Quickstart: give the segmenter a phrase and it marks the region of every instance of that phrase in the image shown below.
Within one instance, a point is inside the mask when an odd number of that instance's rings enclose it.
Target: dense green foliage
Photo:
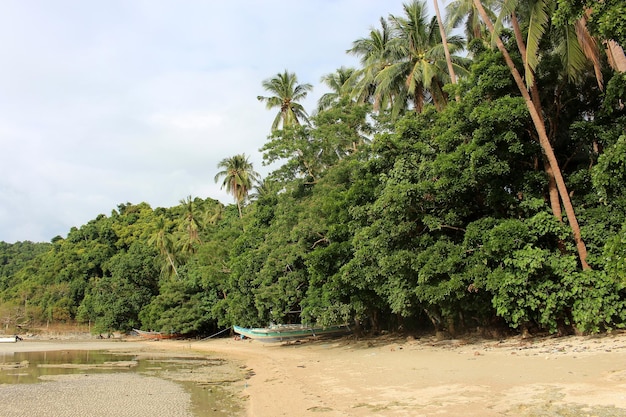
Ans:
[[[574,207],[588,255],[589,269],[583,269],[568,220],[554,209],[544,155],[528,109],[500,52],[478,38],[468,46],[472,59],[456,60],[461,78],[457,85],[447,85],[435,19],[414,19],[424,31],[411,31],[411,18],[392,17],[351,49],[362,57],[363,69],[342,70],[324,79],[333,89],[307,124],[287,123],[273,131],[261,149],[265,161],[279,166],[248,194],[251,183],[233,183],[231,191],[238,205],[225,206],[215,200],[188,197],[175,207],[153,209],[147,204],[123,204],[49,244],[0,243],[0,312],[6,325],[75,320],[92,324],[94,331],[140,328],[204,335],[230,325],[258,326],[273,322],[356,322],[370,329],[429,329],[439,332],[491,328],[554,332],[597,332],[626,325],[626,116],[623,74],[616,73],[602,60],[602,71],[611,82],[601,91],[591,65],[571,78],[563,68],[555,30],[540,45],[540,58],[534,72],[548,135]],[[407,85],[405,66],[425,57],[408,46],[408,38],[428,34],[428,50],[437,51],[437,72],[420,66],[433,77]],[[554,8],[561,20],[573,19],[580,10]],[[228,185],[230,170],[227,157],[218,176]],[[506,30],[500,35],[514,52],[515,38]],[[382,68],[376,57],[395,60],[394,65]],[[600,17],[594,31],[611,30]],[[394,55],[371,48],[394,46]],[[608,15],[622,3],[606,2]],[[522,55],[512,52],[516,65],[522,67]],[[398,73],[376,73],[386,68],[398,68]]]

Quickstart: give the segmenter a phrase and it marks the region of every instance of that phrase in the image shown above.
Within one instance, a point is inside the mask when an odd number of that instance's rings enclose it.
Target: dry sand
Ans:
[[[244,402],[249,417],[306,416],[326,417],[353,416],[482,416],[569,416],[626,417],[626,332],[612,335],[596,337],[539,338],[527,340],[513,338],[500,341],[475,341],[453,340],[438,342],[431,338],[414,339],[382,338],[358,341],[350,339],[325,340],[289,345],[225,339],[202,341],[169,341],[136,343],[119,343],[126,349],[168,350],[174,352],[210,352],[243,363],[249,377],[231,385]],[[152,415],[177,416],[189,401],[184,392],[177,393],[171,382],[162,381],[165,385],[149,377],[139,384],[129,380],[129,387],[152,386],[168,394],[173,404]],[[89,414],[82,408],[80,413],[61,412],[55,416],[118,415],[145,416],[136,410],[123,414],[112,412]],[[97,349],[110,349],[111,344],[88,342]],[[91,389],[84,392],[83,400],[92,401]],[[27,342],[8,345],[27,346]],[[81,392],[81,387],[76,386],[75,392]],[[139,395],[151,396],[150,391]],[[6,345],[0,344],[0,353]],[[65,341],[61,346],[69,348]]]
[[[330,417],[349,416],[572,416],[626,416],[626,333],[599,337],[569,337],[526,340],[515,338],[499,341],[480,341],[472,342],[457,340],[438,342],[431,338],[416,340],[380,338],[368,341],[335,340],[291,345],[274,345],[257,342],[226,339],[188,344],[190,348],[213,351],[243,360],[255,373],[241,388],[241,395],[247,399],[247,415],[251,417],[302,416]]]

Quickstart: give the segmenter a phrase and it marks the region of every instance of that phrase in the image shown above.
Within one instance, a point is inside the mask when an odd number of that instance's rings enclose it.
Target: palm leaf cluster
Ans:
[[[425,103],[432,102],[439,109],[443,108],[448,100],[448,95],[442,87],[451,81],[446,58],[446,47],[450,52],[450,62],[455,72],[461,76],[467,74],[466,66],[467,61],[458,54],[464,49],[464,40],[459,36],[445,36],[445,42],[436,17],[429,17],[426,2],[416,1],[403,5],[404,15],[391,15],[386,19],[380,18],[380,28],[372,28],[368,37],[357,39],[347,52],[358,57],[362,66],[353,77],[356,81],[353,96],[360,102],[371,102],[376,110],[391,109],[394,118],[411,108],[417,112],[422,112]]]

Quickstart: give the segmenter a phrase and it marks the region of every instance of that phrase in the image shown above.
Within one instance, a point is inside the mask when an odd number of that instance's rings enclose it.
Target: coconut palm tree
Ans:
[[[265,180],[267,181],[259,180],[254,187],[253,192],[250,193],[250,200],[259,200],[268,197],[276,192],[276,184],[270,180]]]
[[[480,39],[487,40],[488,33],[485,25],[481,20],[478,12],[474,4],[473,0],[452,0],[446,7],[446,29],[456,28],[462,25],[464,26],[464,32],[468,43],[475,39]],[[493,10],[495,10],[495,0],[483,0],[482,3],[485,10],[490,18],[495,22],[496,16]]]
[[[245,154],[240,154],[229,158],[225,158],[218,164],[218,168],[224,169],[217,173],[214,179],[216,183],[223,179],[221,188],[225,187],[227,192],[232,194],[237,204],[240,218],[242,217],[242,206],[255,182],[259,180],[259,174],[254,171],[252,163],[248,159]]]
[[[172,273],[178,277],[178,274],[173,253],[173,243],[170,237],[169,230],[169,226],[164,217],[160,216],[157,220],[154,231],[147,243],[155,246],[159,252],[166,260],[163,267],[162,272],[168,274],[168,275]]]
[[[301,124],[302,121],[308,124],[308,115],[303,106],[298,102],[306,98],[307,95],[313,88],[311,84],[298,84],[298,80],[295,73],[289,73],[286,69],[284,72],[263,81],[262,85],[264,89],[274,95],[268,96],[257,96],[258,100],[266,103],[266,108],[271,110],[276,108],[280,109],[272,125],[272,131],[277,130],[282,123],[282,128]]]
[[[390,16],[390,22],[393,26],[395,37],[393,51],[396,59],[394,63],[381,71],[376,78],[378,84],[377,88],[385,88],[400,79],[404,81],[406,98],[413,100],[413,107],[416,112],[421,112],[428,94],[437,108],[441,109],[447,102],[447,97],[442,88],[444,84],[450,82],[450,74],[446,71],[447,61],[436,16],[430,19],[427,15],[427,7],[425,2],[416,0],[403,6],[405,12],[404,16]],[[454,53],[463,49],[464,43],[460,36],[452,36],[447,39],[450,52]],[[455,71],[461,74],[468,73],[460,64],[461,58],[451,55],[450,60]]]
[[[499,17],[495,22],[496,34],[500,31],[505,21],[509,21],[513,28],[517,44],[524,63],[524,77],[528,88],[532,89],[534,82],[534,75],[542,54],[549,53],[555,53],[560,57],[564,74],[571,80],[575,80],[579,75],[588,72],[589,62],[593,64],[598,84],[602,89],[602,78],[598,40],[593,37],[586,28],[586,16],[583,16],[572,23],[558,26],[552,25],[551,18],[557,6],[556,0],[533,0],[522,2],[518,0],[505,0],[502,4]],[[551,48],[546,49],[543,40],[547,38],[549,34]],[[524,37],[522,28],[528,34]]]
[[[319,112],[327,109],[338,103],[341,98],[348,95],[353,91],[356,80],[354,77],[356,70],[353,68],[348,68],[342,66],[333,73],[322,76],[321,80],[331,91],[322,95],[318,101],[318,106],[317,111]]]
[[[498,48],[502,54],[520,92],[525,102],[538,136],[540,145],[554,177],[560,198],[563,204],[576,245],[580,261],[583,269],[591,269],[586,261],[587,251],[581,236],[580,229],[561,170],[548,136],[541,111],[541,105],[535,93],[531,95],[527,88],[528,79],[532,76],[527,72],[532,71],[532,65],[525,59],[525,65],[524,78],[517,69],[514,62],[499,35],[493,23],[484,8],[480,0],[473,0],[476,7],[482,19],[490,30]],[[534,9],[535,16],[529,20],[538,22],[534,32],[530,36],[531,42],[539,42],[541,34],[535,33],[543,27],[543,9]],[[523,45],[518,34],[516,38],[519,46]],[[511,16],[515,13],[514,8],[510,8]],[[535,85],[534,79],[529,85]],[[531,52],[536,48],[532,45]],[[527,55],[528,56],[528,48],[526,48]]]
[[[201,228],[196,211],[196,206],[191,196],[188,196],[186,199],[180,200],[180,204],[184,206],[184,211],[180,225],[180,233],[181,231],[179,242],[180,248],[182,253],[195,253],[196,244],[202,243],[199,233]]]
[[[361,103],[368,102],[372,102],[375,112],[393,105],[394,101],[394,97],[402,87],[401,83],[396,89],[390,88],[384,91],[377,90],[376,77],[382,70],[390,65],[395,58],[392,55],[392,36],[391,29],[388,22],[382,16],[380,19],[380,29],[375,28],[371,28],[368,37],[358,39],[353,42],[351,49],[347,50],[347,53],[360,57],[360,61],[362,68],[354,73],[350,82],[353,84],[353,88],[352,95]]]

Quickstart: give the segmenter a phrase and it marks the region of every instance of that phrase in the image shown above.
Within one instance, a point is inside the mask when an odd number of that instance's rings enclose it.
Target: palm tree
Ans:
[[[522,3],[518,0],[505,0],[502,5],[499,18],[495,23],[495,33],[499,33],[505,19],[511,22],[518,47],[524,63],[524,77],[528,88],[533,89],[535,71],[540,59],[540,53],[557,53],[561,59],[564,72],[570,80],[574,80],[579,74],[586,72],[589,61],[593,63],[599,86],[602,87],[602,75],[600,71],[599,49],[597,40],[591,36],[586,27],[586,21],[584,16],[572,24],[562,25],[558,27],[551,25],[551,19],[556,7],[556,0],[532,0]],[[549,50],[539,46],[541,42],[549,31],[553,31],[553,47]],[[527,35],[524,39],[519,18],[525,18]]]
[[[341,98],[350,94],[353,90],[356,79],[354,77],[356,70],[353,68],[347,68],[342,66],[333,73],[322,76],[321,80],[331,91],[322,95],[318,101],[318,112],[325,110],[338,103]]]
[[[487,40],[487,32],[485,24],[481,22],[480,16],[477,9],[474,4],[473,0],[454,0],[446,6],[446,25],[448,29],[456,28],[464,23],[464,31],[468,43],[475,39],[480,39]],[[495,0],[483,0],[483,6],[490,19],[495,20],[496,17],[493,11],[495,4]]]
[[[282,73],[278,73],[275,77],[264,80],[262,84],[263,88],[273,95],[268,97],[262,96],[257,96],[258,100],[266,103],[266,108],[269,109],[279,108],[279,111],[272,125],[272,131],[277,130],[282,122],[282,128],[290,126],[299,125],[301,120],[309,124],[308,115],[301,104],[297,102],[305,99],[307,95],[313,88],[311,84],[298,84],[296,73],[290,73],[286,70]]]
[[[204,212],[204,218],[205,224],[216,225],[218,221],[222,219],[224,212],[224,205],[218,201],[213,207]]]
[[[245,154],[240,154],[232,157],[223,159],[217,166],[223,170],[217,173],[214,179],[217,183],[223,178],[221,189],[225,187],[228,193],[232,194],[237,204],[240,218],[242,217],[242,211],[241,206],[246,199],[255,181],[259,180],[259,174],[254,171],[252,163],[248,159]]]
[[[392,33],[388,23],[382,16],[380,19],[381,29],[371,28],[371,29],[368,37],[358,39],[353,42],[351,49],[346,52],[353,55],[359,56],[362,68],[353,74],[351,82],[354,85],[352,95],[361,103],[368,102],[372,102],[375,112],[393,105],[394,101],[394,95],[398,94],[391,87],[384,91],[377,90],[375,78],[385,68],[391,65],[394,58],[392,52]]]
[[[260,179],[256,184],[252,193],[250,193],[250,200],[258,200],[266,198],[271,195],[275,193],[276,185],[275,183],[269,180],[264,181]]]
[[[435,105],[440,110],[447,102],[447,98],[442,88],[445,83],[450,82],[450,74],[446,73],[447,62],[438,23],[436,17],[428,19],[426,2],[416,0],[411,3],[403,5],[405,16],[390,16],[390,20],[393,26],[396,36],[393,50],[396,55],[396,59],[394,63],[381,71],[377,76],[378,88],[386,88],[398,79],[404,80],[406,98],[412,98],[415,112],[421,112],[428,94]],[[462,49],[464,45],[463,40],[457,36],[451,36],[448,40],[449,50],[453,53]],[[458,64],[462,60],[457,57],[450,58],[454,70],[464,74],[468,71]]]
[[[173,244],[170,238],[170,235],[168,231],[168,225],[164,217],[160,216],[157,220],[154,232],[148,241],[148,244],[155,245],[160,254],[167,260],[161,272],[166,272],[167,274],[174,273],[178,279],[178,274],[173,253]]]
[[[509,53],[497,32],[495,27],[482,5],[481,0],[473,0],[476,7],[481,17],[491,32],[498,48],[502,54],[529,111],[538,136],[540,145],[551,170],[573,234],[580,260],[583,269],[591,269],[586,261],[587,255],[586,247],[582,239],[579,226],[562,173],[546,131],[545,125],[541,111],[541,106],[536,93],[530,94],[527,88],[527,84],[531,75],[527,72],[532,70],[532,65],[525,59],[525,80],[517,69]],[[538,44],[540,36],[537,32],[544,27],[542,23],[544,10],[535,9],[534,21],[538,23],[529,38]],[[516,33],[517,46],[524,45]],[[522,55],[529,56],[527,48]],[[515,9],[509,9],[512,17]],[[533,79],[530,85],[536,85]],[[533,45],[530,50],[535,50]]]
[[[194,201],[190,195],[186,199],[180,200],[180,204],[185,208],[180,226],[181,235],[179,241],[181,252],[186,253],[195,253],[195,244],[202,243],[199,234],[201,227],[196,215],[196,206],[194,205]]]

